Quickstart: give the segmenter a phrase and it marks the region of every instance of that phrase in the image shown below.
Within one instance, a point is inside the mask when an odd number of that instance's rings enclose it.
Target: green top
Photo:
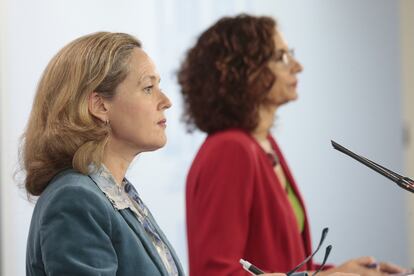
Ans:
[[[286,187],[287,195],[293,209],[297,222],[299,228],[299,232],[302,233],[304,229],[305,220],[305,216],[304,211],[298,198],[291,186],[290,182],[286,179]]]

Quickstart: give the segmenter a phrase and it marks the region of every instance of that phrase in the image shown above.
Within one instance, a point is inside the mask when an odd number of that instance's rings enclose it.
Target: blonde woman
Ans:
[[[183,275],[183,270],[173,249],[132,185],[125,177],[126,170],[136,155],[163,147],[166,142],[166,121],[164,111],[172,105],[161,89],[159,83],[160,78],[152,61],[142,49],[139,41],[128,34],[100,32],[82,37],[68,44],[50,61],[40,81],[23,141],[23,165],[26,173],[25,186],[29,196],[39,196],[33,214],[27,246],[27,275]]]

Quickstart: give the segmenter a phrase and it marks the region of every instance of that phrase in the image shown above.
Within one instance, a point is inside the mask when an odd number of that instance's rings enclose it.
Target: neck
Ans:
[[[256,128],[251,133],[254,138],[260,143],[267,141],[267,137],[273,124],[274,120],[274,116],[276,111],[276,107],[274,106],[262,106],[259,111],[259,122]]]
[[[105,149],[103,161],[104,165],[108,168],[115,180],[118,185],[122,185],[121,184],[124,178],[127,170],[135,155],[132,154],[112,140],[112,142],[110,138]]]

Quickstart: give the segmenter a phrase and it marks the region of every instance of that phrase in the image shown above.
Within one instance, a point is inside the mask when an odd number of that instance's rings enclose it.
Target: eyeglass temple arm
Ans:
[[[317,253],[321,246],[329,230],[329,228],[327,227],[325,228],[324,228],[322,232],[320,241],[315,251],[294,268],[285,274],[288,276],[290,276],[299,269],[306,263]]]

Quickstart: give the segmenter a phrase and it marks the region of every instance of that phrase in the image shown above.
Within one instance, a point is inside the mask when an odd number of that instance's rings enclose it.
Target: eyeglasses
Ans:
[[[322,245],[322,244],[325,239],[329,229],[327,227],[322,230],[321,238],[317,247],[315,251],[294,268],[285,274],[288,276],[293,276],[297,270],[298,270],[312,258],[318,251]],[[327,260],[329,255],[332,248],[332,245],[328,245],[326,248],[324,257],[323,261],[321,265],[316,272],[313,273],[313,276],[314,276],[322,270]]]
[[[294,60],[295,54],[295,53],[294,49],[290,49],[286,50],[282,49],[276,52],[274,60],[277,62],[280,62],[287,67],[292,65]]]

